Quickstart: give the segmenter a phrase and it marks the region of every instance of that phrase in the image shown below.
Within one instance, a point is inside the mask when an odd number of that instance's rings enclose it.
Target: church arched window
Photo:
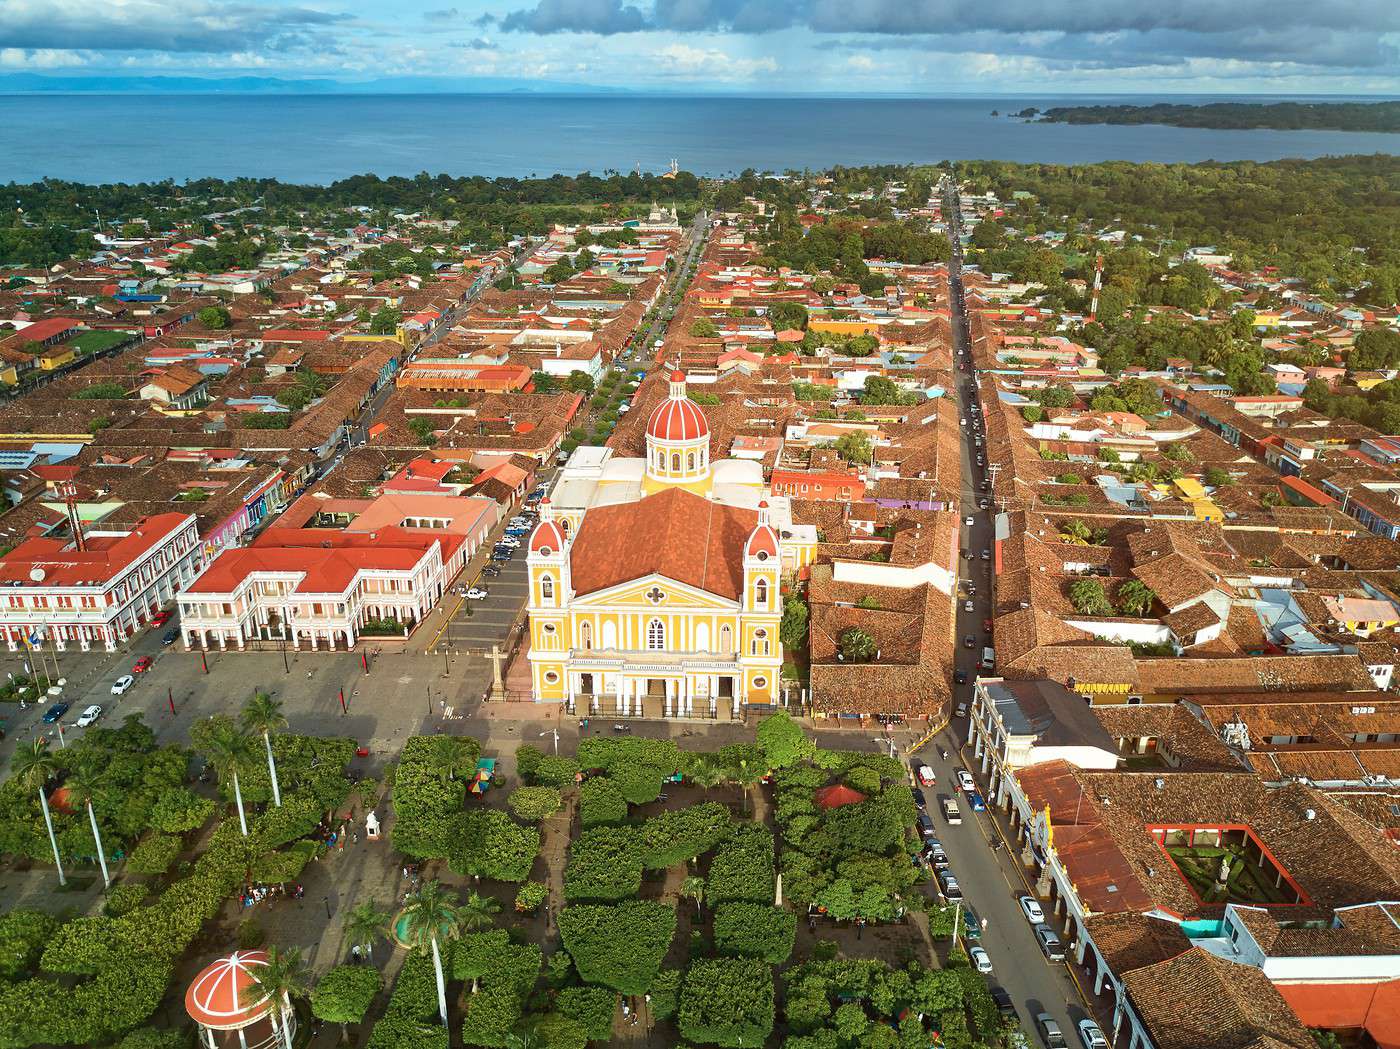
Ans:
[[[769,652],[769,643],[766,630],[759,629],[755,631],[751,645],[751,654],[756,656],[761,655],[767,656]]]
[[[719,636],[719,652],[724,653],[733,652],[732,631],[730,625],[724,625],[720,627]]]
[[[671,458],[671,469],[675,472],[680,472],[681,464],[680,454],[677,452],[673,452]]]
[[[592,640],[593,636],[591,623],[587,622],[580,623],[580,643],[582,648],[589,649],[593,648]]]
[[[687,470],[694,472],[696,465],[695,456],[695,452],[689,452],[687,458]]]
[[[554,594],[554,587],[552,578],[548,576],[544,576],[541,580],[541,596],[544,601],[552,601]]]
[[[755,602],[758,607],[766,607],[768,602],[768,585],[767,581],[763,579],[759,579],[755,584]]]
[[[663,650],[665,646],[665,629],[663,623],[658,619],[654,618],[648,622],[647,633],[647,649],[652,650]]]

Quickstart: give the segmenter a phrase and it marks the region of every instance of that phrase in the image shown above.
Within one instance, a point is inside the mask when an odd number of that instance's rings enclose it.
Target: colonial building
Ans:
[[[0,624],[8,649],[14,651],[23,643],[52,644],[61,651],[74,642],[85,652],[96,642],[109,652],[143,626],[162,605],[173,600],[177,592],[199,574],[203,563],[195,516],[167,512],[144,519],[131,531],[86,531],[79,540],[47,537],[28,539],[0,559]]]
[[[686,397],[683,377],[672,375],[670,396],[655,409],[648,423],[646,459],[572,462],[555,490],[567,503],[565,512],[547,501],[528,548],[530,641],[529,660],[536,699],[561,702],[580,713],[632,716],[739,717],[744,704],[774,704],[782,665],[780,585],[784,567],[809,560],[816,536],[779,528],[763,495],[761,472],[754,462],[711,463],[709,428],[702,411]]]

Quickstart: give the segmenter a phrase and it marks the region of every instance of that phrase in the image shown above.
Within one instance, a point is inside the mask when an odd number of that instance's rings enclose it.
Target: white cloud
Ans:
[[[45,48],[35,49],[26,49],[14,47],[0,48],[0,68],[27,70],[47,70],[88,65],[93,56],[85,52]]]
[[[651,57],[664,71],[674,75],[729,81],[750,79],[761,74],[771,74],[778,72],[778,63],[773,57],[736,58],[717,48],[703,48],[681,43],[674,43],[652,53]]]
[[[846,64],[851,69],[864,72],[873,70],[876,64],[874,60],[871,56],[863,54],[854,54],[847,59]]]

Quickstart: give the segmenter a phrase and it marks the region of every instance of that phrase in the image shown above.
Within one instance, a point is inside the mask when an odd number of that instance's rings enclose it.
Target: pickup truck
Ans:
[[[960,825],[961,821],[961,814],[957,801],[949,796],[943,795],[939,799],[942,813],[945,821],[951,825]]]

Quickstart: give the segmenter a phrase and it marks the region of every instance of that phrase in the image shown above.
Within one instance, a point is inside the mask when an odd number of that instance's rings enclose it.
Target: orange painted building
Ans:
[[[864,498],[865,482],[859,475],[835,472],[811,472],[791,470],[774,470],[770,481],[772,493],[800,499],[849,502],[860,501]]]

